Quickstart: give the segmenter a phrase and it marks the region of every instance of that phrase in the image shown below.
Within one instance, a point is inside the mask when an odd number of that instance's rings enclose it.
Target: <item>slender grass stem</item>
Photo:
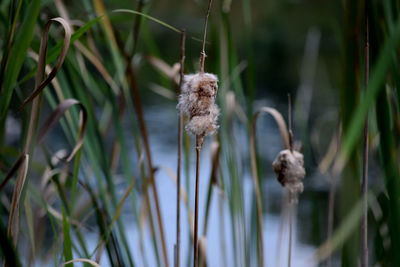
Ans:
[[[131,59],[135,55],[138,41],[139,34],[139,30],[141,25],[142,17],[140,16],[136,16],[135,21],[133,27],[133,42],[134,40],[133,46]],[[139,0],[137,8],[138,12],[142,12],[145,2],[144,0]]]
[[[293,217],[293,206],[294,204],[290,201],[293,197],[294,196],[289,196],[288,200],[288,208],[289,226],[289,241],[288,258],[288,267],[291,267],[291,263],[292,247],[292,231],[293,225],[292,227],[293,221],[292,223]],[[290,191],[289,194],[291,194]]]
[[[164,266],[169,266],[164,232],[159,201],[157,189],[154,176],[154,170],[153,166],[152,159],[148,137],[146,125],[144,119],[142,104],[140,98],[139,91],[137,87],[136,78],[131,62],[129,58],[125,57],[127,65],[127,71],[132,91],[132,96],[138,119],[140,129],[144,145],[149,172],[150,182],[153,192],[159,229],[164,260]]]
[[[330,184],[328,208],[328,217],[327,236],[327,240],[331,240],[330,239],[332,235],[333,227],[333,223],[334,217],[333,219],[334,211],[334,206],[335,192],[336,180],[334,176],[332,175]],[[326,263],[327,265],[325,266],[330,267],[331,267],[331,256],[329,256]]]
[[[281,205],[282,206],[280,218],[279,227],[279,234],[277,246],[276,261],[276,265],[274,266],[281,266],[281,255],[283,239],[285,231],[285,222],[288,215],[288,205],[287,205],[289,198],[289,194],[284,194],[282,198]]]
[[[203,135],[197,135],[196,138],[196,177],[195,200],[195,209],[194,232],[194,244],[193,249],[194,257],[193,266],[196,267],[198,266],[198,207],[199,175],[200,153],[203,142]],[[200,74],[204,74],[204,64],[206,55],[205,52],[205,46],[207,31],[207,27],[210,10],[211,10],[212,0],[209,0],[208,5],[205,21],[202,45],[202,49],[200,59]]]
[[[194,231],[194,242],[193,251],[194,257],[193,266],[196,267],[198,266],[198,201],[199,195],[198,197],[199,191],[199,174],[200,158],[200,154],[203,141],[203,137],[198,135],[197,137],[196,135],[196,177],[195,198],[195,210]]]
[[[204,28],[204,32],[202,44],[202,49],[200,59],[200,73],[204,73],[204,64],[206,55],[205,51],[205,47],[207,31],[207,27],[210,10],[211,10],[212,0],[209,0],[208,5],[205,21]]]
[[[163,228],[163,224],[157,189],[154,176],[154,170],[152,160],[152,154],[151,154],[149,141],[146,124],[145,124],[142,104],[140,100],[140,96],[139,91],[137,84],[135,72],[131,62],[131,57],[127,53],[124,48],[121,42],[116,41],[123,54],[125,60],[127,65],[126,68],[126,72],[131,88],[131,96],[135,107],[141,134],[144,146],[149,174],[150,184],[153,190],[154,201],[155,201],[156,212],[159,230],[161,242],[164,261],[164,266],[169,266],[168,255],[167,253],[165,236]]]
[[[256,197],[257,219],[257,223],[259,234],[259,256],[260,266],[264,266],[264,255],[263,228],[262,224],[263,220],[262,213],[262,200],[258,174],[257,168],[257,164],[255,142],[255,136],[256,116],[252,122],[250,130],[250,145],[251,167],[254,186]]]
[[[177,204],[176,235],[176,242],[175,267],[180,267],[180,199],[181,191],[180,187],[181,181],[181,156],[182,152],[183,132],[183,115],[180,110],[178,121],[178,144],[177,167]],[[181,33],[180,50],[181,50],[180,59],[180,73],[179,90],[181,91],[184,75],[184,70],[185,48],[185,42],[186,34],[184,29]]]
[[[293,140],[292,123],[291,106],[291,96],[289,92],[288,97],[288,117],[289,135],[289,144],[290,150],[293,154]]]
[[[292,192],[289,192],[288,205],[289,226],[289,239],[288,260],[288,267],[291,267],[291,263],[292,245],[292,230],[293,210],[293,205],[292,200],[298,196],[294,196]],[[289,92],[288,97],[288,119],[289,125],[288,123],[289,129],[289,144],[291,153],[293,153],[293,142],[292,121],[291,100],[291,96]]]
[[[338,178],[333,171],[330,171],[330,188],[329,192],[328,209],[328,215],[327,236],[327,240],[330,240],[332,236],[334,221],[335,198],[337,180]],[[338,124],[338,129],[335,134],[336,144],[337,148],[336,149],[336,153],[339,149],[340,143],[340,127]],[[331,267],[331,254],[327,259],[326,265],[327,267]]]
[[[363,212],[361,222],[361,267],[368,267],[368,205],[367,201],[368,187],[368,141],[368,115],[367,113],[365,120],[363,135],[363,148],[362,179],[361,192],[363,204]],[[365,40],[364,47],[365,65],[364,69],[365,91],[368,85],[369,75],[369,37],[368,14],[368,1],[365,1]]]

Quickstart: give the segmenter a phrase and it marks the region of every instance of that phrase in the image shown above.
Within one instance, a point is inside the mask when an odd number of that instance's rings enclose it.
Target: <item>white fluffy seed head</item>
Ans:
[[[215,103],[215,99],[218,89],[218,79],[214,74],[206,73],[197,73],[193,74],[185,75],[182,87],[182,92],[179,98],[178,108],[184,113],[188,114],[189,120],[185,128],[189,132],[198,136],[205,136],[213,133],[219,128],[218,123],[219,109]]]
[[[272,164],[278,180],[283,186],[289,190],[291,196],[295,196],[292,200],[296,201],[297,193],[303,192],[303,185],[302,180],[305,175],[304,162],[304,158],[302,154],[294,150],[292,151],[288,149],[281,151],[276,158]]]

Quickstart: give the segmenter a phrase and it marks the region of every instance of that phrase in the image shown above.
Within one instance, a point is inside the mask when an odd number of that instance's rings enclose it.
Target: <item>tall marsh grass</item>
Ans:
[[[399,72],[400,24],[400,1],[330,1],[322,3],[306,1],[241,1],[215,0],[210,10],[211,1],[74,1],[6,0],[0,2],[0,244],[1,263],[5,266],[198,266],[270,266],[282,264],[292,266],[400,266],[400,76]],[[182,130],[196,115],[192,109],[185,115],[177,109],[178,96],[184,86],[184,73],[197,73],[215,73],[218,78],[218,94],[213,96],[220,109],[219,130],[199,146],[199,139]],[[304,188],[297,205],[288,206],[285,192],[274,177],[272,163],[278,153],[286,148],[290,155],[304,154],[305,173]],[[286,98],[288,94],[295,95],[293,117],[288,131],[285,121],[291,116]],[[290,131],[292,127],[297,139],[292,143]],[[285,170],[289,163],[285,161],[279,166]],[[212,109],[202,115],[214,115]]]

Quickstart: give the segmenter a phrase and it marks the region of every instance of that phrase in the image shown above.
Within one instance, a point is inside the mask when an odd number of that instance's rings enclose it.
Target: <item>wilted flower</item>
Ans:
[[[304,162],[303,155],[295,150],[292,151],[288,149],[281,151],[276,158],[273,163],[274,170],[277,176],[278,181],[285,187],[289,190],[292,200],[296,201],[297,193],[303,192],[303,185],[302,180],[305,175]]]
[[[218,123],[219,109],[215,103],[215,99],[218,88],[218,79],[214,74],[206,73],[197,73],[195,74],[185,75],[182,88],[182,92],[179,98],[178,108],[184,113],[188,114],[189,120],[185,128],[185,130],[197,136],[205,136],[214,133],[219,128]]]

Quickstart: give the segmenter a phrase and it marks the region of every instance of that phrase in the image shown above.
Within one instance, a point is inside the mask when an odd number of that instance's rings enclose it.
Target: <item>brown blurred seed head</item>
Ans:
[[[205,136],[214,133],[219,128],[218,123],[219,109],[215,103],[215,99],[218,89],[218,79],[214,74],[206,73],[197,73],[193,74],[185,75],[181,94],[179,98],[178,108],[184,113],[188,114],[189,118],[189,121],[185,127],[186,131],[198,136]]]
[[[288,189],[291,195],[294,196],[294,200],[296,200],[297,193],[303,192],[303,185],[302,180],[305,175],[304,163],[304,159],[303,155],[295,150],[291,151],[288,149],[281,151],[276,158],[272,164],[278,180],[284,187]]]

